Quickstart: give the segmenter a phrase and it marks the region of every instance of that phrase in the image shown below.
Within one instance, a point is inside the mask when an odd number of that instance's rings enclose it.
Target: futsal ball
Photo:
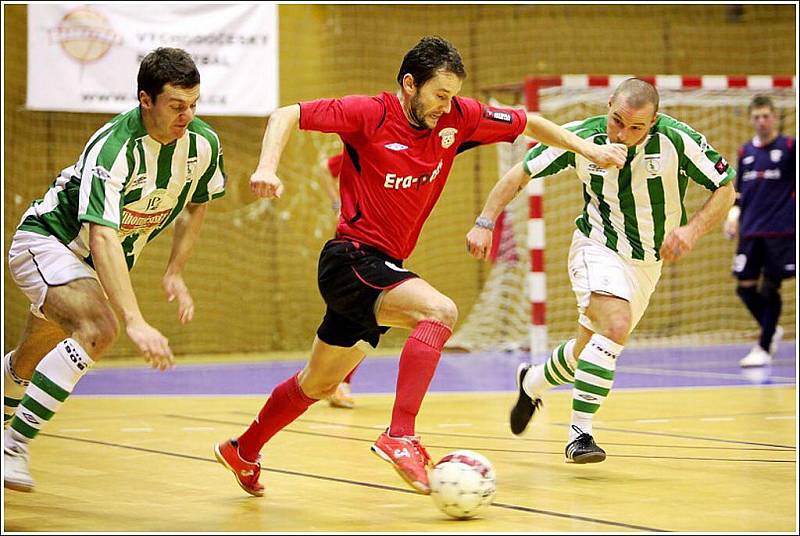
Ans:
[[[459,519],[468,519],[474,517],[491,504],[494,498],[496,489],[495,473],[490,461],[480,454],[466,450],[460,450],[448,454],[436,464],[430,474],[431,497],[438,508],[447,515]]]

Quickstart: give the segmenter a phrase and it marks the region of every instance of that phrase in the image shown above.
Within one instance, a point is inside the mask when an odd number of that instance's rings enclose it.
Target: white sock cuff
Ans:
[[[569,340],[565,343],[564,350],[564,354],[567,361],[574,371],[577,366],[577,356],[574,355],[574,348],[577,340],[573,338]]]
[[[595,332],[590,339],[589,344],[591,346],[594,342],[594,346],[606,355],[612,358],[617,358],[624,348],[625,347]]]
[[[45,356],[36,368],[36,371],[42,374],[67,392],[71,392],[81,377],[93,366],[94,362],[88,355],[78,342],[71,338],[67,338],[57,344],[55,348]]]
[[[3,361],[4,372],[4,376],[19,387],[25,387],[29,384],[29,380],[24,379],[18,376],[13,370],[11,363],[11,358],[13,354],[13,350],[5,355]]]

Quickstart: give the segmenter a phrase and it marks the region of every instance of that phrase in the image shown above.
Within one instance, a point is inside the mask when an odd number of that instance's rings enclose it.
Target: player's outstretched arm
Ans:
[[[522,189],[529,178],[521,162],[511,168],[495,185],[489,195],[478,220],[481,224],[476,223],[467,235],[467,249],[470,255],[478,259],[487,259],[492,248],[492,227],[497,218],[505,208]]]
[[[257,168],[250,178],[250,188],[254,195],[267,198],[280,197],[283,191],[283,186],[276,174],[281,155],[293,130],[298,128],[300,116],[300,104],[293,104],[278,109],[271,115],[263,138],[261,154]]]
[[[163,370],[174,366],[174,358],[166,337],[144,320],[134,293],[123,251],[116,229],[98,224],[90,223],[90,249],[95,268],[103,288],[112,306],[125,323],[126,332],[147,361],[155,368]]]
[[[622,168],[626,162],[627,148],[622,144],[597,145],[583,139],[566,129],[542,117],[532,113],[527,113],[527,134],[545,145],[565,149],[583,156],[603,168],[613,167]]]
[[[187,263],[200,232],[207,211],[208,203],[188,204],[185,210],[176,220],[171,252],[169,261],[164,275],[162,279],[162,284],[169,302],[177,300],[178,306],[178,316],[181,323],[185,324],[192,320],[194,312],[193,300],[182,276],[183,270]]]
[[[721,223],[727,215],[735,200],[736,194],[733,184],[730,182],[714,191],[704,205],[691,219],[686,225],[674,229],[666,236],[659,253],[664,261],[674,261],[678,260],[690,252],[699,238]]]

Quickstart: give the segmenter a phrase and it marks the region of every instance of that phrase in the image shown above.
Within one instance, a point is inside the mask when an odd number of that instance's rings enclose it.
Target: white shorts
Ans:
[[[650,298],[660,278],[662,263],[639,263],[625,259],[611,249],[587,237],[577,229],[574,234],[569,253],[568,268],[573,291],[576,296],[579,314],[579,324],[596,333],[591,321],[585,314],[592,292],[612,295],[626,300],[630,303],[632,319],[630,331],[634,329],[641,319],[649,303]]]
[[[27,297],[31,304],[31,312],[39,318],[46,319],[41,309],[44,304],[48,289],[52,287],[64,285],[78,279],[89,278],[97,279],[96,272],[53,236],[46,236],[26,231],[17,231],[13,237],[8,257],[10,273],[14,281]]]

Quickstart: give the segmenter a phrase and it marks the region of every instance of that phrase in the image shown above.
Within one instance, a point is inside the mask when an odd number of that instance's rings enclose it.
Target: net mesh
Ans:
[[[736,242],[724,239],[721,228],[702,237],[689,257],[676,264],[665,264],[660,282],[644,317],[633,333],[629,345],[662,346],[680,344],[704,344],[752,341],[758,333],[757,326],[735,294],[735,281],[730,273]],[[475,307],[451,342],[452,347],[472,350],[528,348],[530,317],[527,286],[529,256],[526,247],[528,204],[525,195],[520,195],[508,206],[504,218],[512,224],[504,227],[499,250],[507,252],[494,265]],[[572,169],[545,180],[544,213],[546,236],[547,324],[551,345],[556,341],[572,337],[576,327],[577,311],[566,268],[571,236],[575,228],[574,221],[584,205],[579,182]],[[713,146],[731,162],[736,162],[737,148],[752,135],[747,107],[755,92],[748,90],[660,90],[662,111],[688,124],[704,135]],[[581,90],[553,87],[540,91],[541,114],[559,124],[605,113],[610,88]],[[778,108],[782,131],[794,135],[796,128],[796,93],[793,89],[758,93],[770,95]],[[794,334],[796,318],[795,283],[795,279],[784,281],[781,292],[784,300],[781,322],[788,334]],[[708,191],[690,181],[685,201],[689,216],[700,209],[709,195]],[[523,141],[513,146],[502,144],[497,146],[498,162],[519,161],[526,145]]]

